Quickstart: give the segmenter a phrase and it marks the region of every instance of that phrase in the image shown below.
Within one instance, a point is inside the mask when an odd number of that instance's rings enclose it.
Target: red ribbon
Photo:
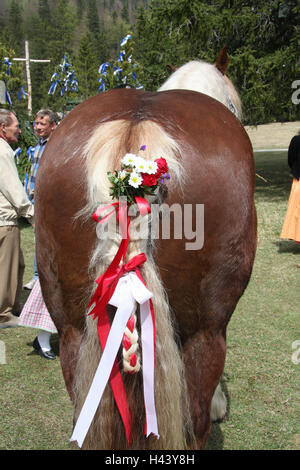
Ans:
[[[96,304],[90,313],[94,315],[93,319],[98,318],[97,325],[98,334],[102,350],[104,350],[110,330],[110,323],[106,307],[114,292],[119,280],[126,272],[135,271],[141,281],[145,284],[139,269],[147,259],[145,253],[140,253],[124,264],[129,241],[129,236],[130,218],[128,215],[129,204],[125,202],[116,202],[95,211],[92,218],[98,223],[104,223],[116,212],[118,221],[122,231],[122,240],[119,248],[112,262],[104,274],[101,275],[96,281],[98,285],[89,303],[89,307],[94,303]],[[131,417],[129,409],[124,385],[122,379],[120,369],[116,359],[110,376],[110,381],[115,400],[121,416],[125,429],[126,436],[128,444],[132,442],[131,421]],[[141,216],[148,214],[151,210],[147,201],[143,198],[135,197]],[[114,208],[111,212],[101,219],[99,219],[100,213],[112,207]],[[150,305],[153,324],[154,326],[154,313],[151,298]],[[121,260],[123,264],[120,266]]]

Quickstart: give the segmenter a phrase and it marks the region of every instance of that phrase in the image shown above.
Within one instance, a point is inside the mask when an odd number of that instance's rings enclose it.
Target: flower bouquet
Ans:
[[[128,153],[121,160],[121,171],[108,172],[108,178],[112,185],[110,194],[112,198],[118,199],[121,197],[126,197],[129,205],[134,204],[135,202],[135,197],[145,197],[145,195],[153,195],[155,191],[160,185],[165,184],[165,180],[171,179],[170,178],[168,167],[166,160],[162,157],[155,160],[147,160],[136,154]],[[145,151],[146,146],[142,145],[139,150]]]

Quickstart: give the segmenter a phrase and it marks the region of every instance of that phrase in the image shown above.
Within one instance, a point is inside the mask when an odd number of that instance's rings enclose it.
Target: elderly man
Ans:
[[[26,217],[30,223],[34,223],[34,210],[33,206],[29,200],[18,175],[17,169],[14,160],[14,153],[10,145],[18,142],[18,138],[21,132],[18,120],[14,113],[8,110],[0,109],[0,270],[1,274],[0,291],[0,328],[5,328],[18,326],[19,318],[15,315],[19,310],[19,299],[22,287],[23,275],[25,266],[20,244],[20,231],[18,225],[18,217]]]

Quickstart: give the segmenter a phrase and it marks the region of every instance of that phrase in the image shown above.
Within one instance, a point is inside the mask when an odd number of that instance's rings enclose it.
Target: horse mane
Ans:
[[[228,57],[225,47],[219,53],[216,64],[211,64],[201,60],[196,60],[188,62],[177,69],[172,66],[175,70],[162,86],[157,91],[164,91],[172,89],[183,89],[195,91],[203,93],[221,102],[237,116],[241,121],[242,117],[242,107],[239,95],[233,84],[226,74],[226,70],[228,65]]]

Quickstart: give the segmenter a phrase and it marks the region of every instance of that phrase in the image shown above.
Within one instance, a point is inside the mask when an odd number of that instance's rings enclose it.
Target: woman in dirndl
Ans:
[[[299,243],[300,241],[300,131],[299,134],[293,137],[290,143],[288,151],[288,164],[291,170],[293,176],[293,180],[290,194],[289,198],[287,211],[282,229],[281,238],[293,240]]]
[[[40,329],[42,330],[33,342],[33,347],[44,359],[55,359],[56,357],[54,352],[51,347],[50,340],[51,333],[57,333],[57,330],[52,320],[44,302],[42,295],[39,279],[37,279],[23,308],[19,318],[19,325]]]

